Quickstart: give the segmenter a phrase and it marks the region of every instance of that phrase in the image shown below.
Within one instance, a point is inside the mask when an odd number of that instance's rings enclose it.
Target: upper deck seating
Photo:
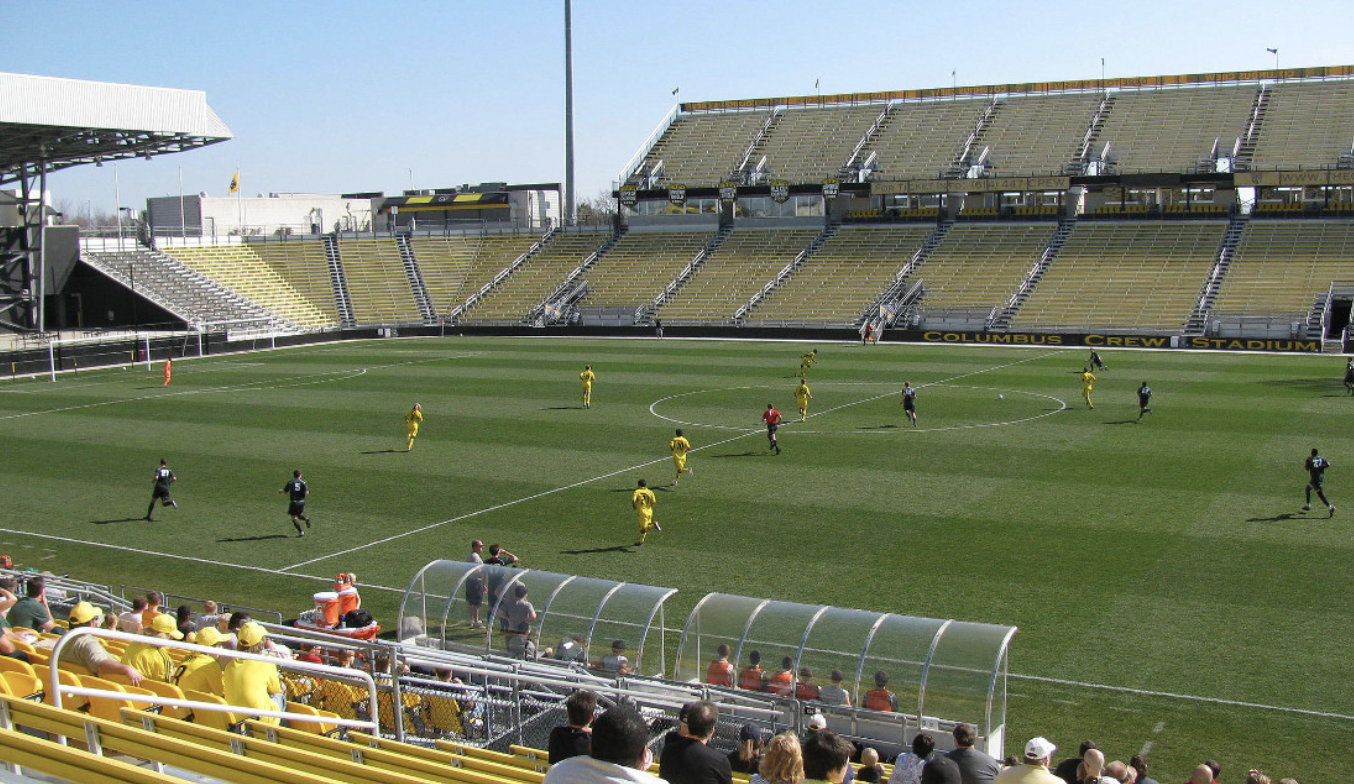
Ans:
[[[1354,80],[1281,84],[1272,87],[1251,162],[1253,169],[1333,168],[1341,155],[1350,155],[1354,146]]]
[[[1221,151],[1230,154],[1236,139],[1245,133],[1257,92],[1255,85],[1124,91],[1115,94],[1113,105],[1097,138],[1097,147],[1110,146],[1110,156],[1121,174],[1160,171],[1183,172],[1193,171],[1212,151],[1216,142]]]
[[[868,148],[877,152],[876,179],[891,180],[939,178],[947,172],[962,150],[964,141],[973,130],[989,102],[984,99],[962,99],[899,104],[892,109]]]
[[[885,103],[799,108],[789,108],[783,111],[758,153],[767,157],[770,176],[794,183],[811,183],[837,176],[854,148],[874,121],[886,108]]]
[[[647,174],[658,161],[663,161],[663,178],[669,183],[712,186],[734,174],[751,142],[770,116],[768,110],[686,114],[678,116],[649,151],[639,170]]]
[[[1080,93],[1067,95],[1044,95],[1013,97],[1002,103],[974,147],[973,155],[977,155],[984,147],[989,149],[988,168],[995,176],[1041,175],[1061,174],[1073,158],[1100,101],[1099,94]]]

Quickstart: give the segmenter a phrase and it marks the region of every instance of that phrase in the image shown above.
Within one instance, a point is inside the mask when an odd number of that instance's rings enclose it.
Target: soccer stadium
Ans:
[[[0,187],[10,188],[0,231],[0,426],[6,448],[0,582],[0,756],[7,781],[446,782],[456,784],[551,784],[553,729],[574,723],[571,694],[595,693],[598,714],[637,708],[657,758],[709,700],[719,719],[707,743],[723,758],[787,732],[803,738],[805,761],[832,735],[852,744],[849,775],[911,782],[923,762],[972,745],[1003,778],[1050,761],[1076,781],[1196,781],[1337,781],[1350,754],[1354,703],[1346,467],[1354,449],[1342,426],[1354,385],[1348,333],[1354,301],[1354,66],[1330,66],[679,102],[616,168],[613,212],[577,219],[569,182],[493,182],[399,193],[237,194],[160,196],[118,213],[116,231],[73,225],[47,201],[50,173],[208,149],[236,135],[200,91],[0,73]]]

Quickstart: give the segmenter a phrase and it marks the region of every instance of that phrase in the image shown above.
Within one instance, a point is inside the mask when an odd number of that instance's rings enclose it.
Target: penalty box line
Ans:
[[[383,538],[369,543],[282,567],[282,571],[300,568],[334,558],[348,555],[448,525],[583,486],[629,472],[666,462],[669,458],[663,457],[609,472],[470,512]],[[1062,352],[1049,352],[1044,354],[962,374],[926,385],[943,384],[969,377],[1056,355]],[[692,449],[691,453],[714,448],[760,433],[760,428],[749,428],[747,432]],[[895,393],[889,393],[827,409],[812,416],[818,416],[850,406],[879,399]]]

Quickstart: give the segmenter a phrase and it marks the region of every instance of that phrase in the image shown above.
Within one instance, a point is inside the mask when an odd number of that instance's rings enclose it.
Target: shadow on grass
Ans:
[[[1318,378],[1296,378],[1272,379],[1259,382],[1263,385],[1299,388],[1328,387],[1336,387],[1343,388],[1343,381],[1339,378],[1316,377]]]
[[[586,408],[580,404],[576,406],[560,406],[544,407],[539,410],[553,411],[564,410],[583,410]]]
[[[862,426],[856,429],[861,430],[874,431],[878,430],[895,429],[899,427],[897,424],[885,424],[887,425],[875,426]]]
[[[1119,425],[1135,423],[1139,420],[1136,419],[1127,419],[1125,420],[1109,421],[1102,423],[1108,425]]]
[[[245,542],[273,540],[276,539],[288,539],[294,537],[284,534],[274,534],[270,535],[266,535],[247,537],[227,538],[216,540],[220,543]]]
[[[737,453],[730,453],[714,455],[710,455],[711,458],[727,458],[750,457],[756,457],[762,455],[764,452],[756,451],[747,451],[749,452]],[[767,450],[766,454],[770,454],[772,450]]]
[[[140,521],[145,522],[144,516],[140,517],[131,517],[115,519],[89,521],[90,524],[99,525],[106,525]]]
[[[365,455],[388,454],[403,453],[410,450],[392,449],[386,449],[384,450],[378,450],[366,451],[359,453]]]
[[[1245,522],[1278,522],[1296,519],[1321,519],[1319,518],[1309,518],[1302,514],[1290,513],[1283,513],[1273,517],[1261,518],[1263,517],[1249,518]]]
[[[618,552],[631,553],[635,551],[635,546],[631,545],[619,545],[615,546],[589,549],[567,550],[563,550],[560,554],[571,555],[577,555]]]

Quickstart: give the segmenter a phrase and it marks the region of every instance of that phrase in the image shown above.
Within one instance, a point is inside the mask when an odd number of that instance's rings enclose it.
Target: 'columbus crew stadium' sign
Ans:
[[[822,184],[822,192],[825,199],[833,199],[837,198],[840,192],[840,182],[834,178],[826,178]]]
[[[671,184],[668,190],[669,201],[673,204],[679,206],[683,205],[686,199],[687,191],[687,187],[683,184]]]
[[[783,180],[772,180],[770,183],[770,195],[772,200],[776,203],[781,204],[787,202],[790,196],[790,182]]]
[[[719,197],[722,202],[732,202],[736,201],[737,195],[737,182],[725,180],[719,183]]]
[[[637,202],[637,186],[633,185],[624,185],[619,190],[619,199],[622,205],[629,207],[633,207]]]

